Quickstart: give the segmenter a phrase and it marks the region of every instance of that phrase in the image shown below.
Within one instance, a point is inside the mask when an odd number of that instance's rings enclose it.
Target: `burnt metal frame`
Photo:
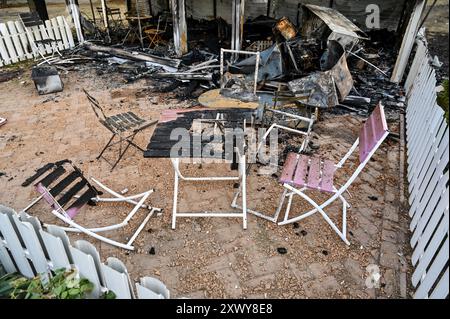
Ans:
[[[242,218],[243,229],[247,229],[247,189],[246,185],[247,181],[246,162],[246,156],[245,152],[246,148],[246,144],[244,139],[242,147],[242,153],[239,149],[239,145],[234,148],[238,163],[238,176],[224,176],[192,177],[184,176],[180,170],[180,158],[170,158],[174,169],[174,190],[173,197],[172,220],[172,229],[175,229],[176,225],[176,219],[182,217],[186,218],[189,217],[211,217],[234,218],[232,217]],[[240,185],[239,193],[242,193],[242,198],[241,205],[237,208],[242,212],[215,212],[211,211],[197,212],[183,212],[185,213],[178,212],[178,196],[180,179],[182,181],[198,182],[229,181],[237,181]],[[214,123],[214,131],[218,128],[220,129],[220,115],[217,115],[216,119],[208,122]],[[244,118],[243,124],[244,132],[246,127],[247,122]]]
[[[112,172],[125,154],[130,146],[132,146],[139,150],[139,151],[144,152],[145,150],[133,142],[136,135],[141,131],[157,123],[157,121],[146,121],[140,118],[138,118],[140,121],[140,125],[138,121],[136,125],[129,127],[122,131],[118,130],[114,128],[109,124],[109,119],[112,117],[107,117],[104,112],[98,101],[93,97],[85,90],[83,90],[87,97],[94,112],[100,123],[104,126],[113,134],[96,159],[103,158],[106,162],[112,166],[111,170]],[[109,148],[119,143],[118,159],[112,164],[108,159],[103,156],[104,152]],[[122,143],[127,143],[126,147],[122,149]],[[122,134],[128,132],[132,129],[131,133],[127,135]],[[118,136],[119,140],[115,142],[112,141]]]

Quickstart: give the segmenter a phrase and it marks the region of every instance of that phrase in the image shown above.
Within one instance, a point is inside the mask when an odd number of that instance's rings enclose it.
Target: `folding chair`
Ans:
[[[146,35],[149,40],[149,44],[148,48],[155,48],[161,44],[164,40],[163,41],[162,35],[166,33],[168,22],[168,17],[164,15],[160,15],[158,19],[157,27],[156,29],[153,27],[149,26],[144,28],[143,31]],[[164,26],[165,27],[161,28],[161,23],[163,19],[165,20]]]
[[[39,54],[44,60],[46,62],[50,64],[49,60],[45,56],[47,53],[47,48],[50,47],[52,53],[51,57],[54,57],[55,52],[59,54],[62,58],[62,55],[58,49],[57,45],[61,40],[51,38],[46,31],[44,22],[40,18],[37,12],[30,12],[28,13],[19,13],[19,17],[27,34],[33,55]],[[41,27],[36,32],[42,35],[42,39],[36,39],[33,35],[33,28],[37,27]]]
[[[141,118],[132,112],[127,112],[114,115],[107,117],[104,112],[98,101],[85,90],[83,90],[89,101],[92,108],[100,123],[108,129],[113,135],[97,157],[97,159],[102,158],[112,166],[111,171],[113,170],[122,158],[130,146],[132,146],[144,153],[144,151],[141,147],[134,143],[133,141],[137,133],[157,123],[157,121],[148,121]],[[119,143],[119,152],[118,159],[113,163],[109,162],[103,155],[106,150],[107,149]],[[113,143],[113,139],[117,136],[119,140]],[[127,143],[125,147],[122,147],[123,143]]]
[[[350,206],[342,195],[354,181],[365,166],[382,143],[389,133],[383,107],[380,103],[374,110],[361,129],[358,138],[348,152],[337,165],[332,162],[333,161],[292,153],[288,154],[280,179],[285,189],[275,216],[276,221],[287,196],[288,199],[284,219],[277,225],[284,225],[299,221],[318,212],[346,244],[350,244],[346,237],[346,230],[347,226],[346,217],[347,210]],[[342,167],[359,145],[359,165],[353,174],[344,185],[337,189],[333,184],[335,172]],[[342,200],[342,229],[341,231],[325,212],[324,209],[337,199]],[[289,215],[294,195],[298,195],[315,208],[296,217],[289,218]],[[309,190],[314,190],[328,193],[333,195],[330,198],[321,204],[316,203],[312,198],[304,193]]]
[[[149,206],[144,203],[153,192],[153,190],[149,190],[140,194],[125,197],[110,189],[95,179],[91,178],[94,183],[112,196],[111,198],[101,198],[102,192],[98,191],[84,176],[81,170],[72,164],[71,160],[64,160],[54,163],[50,163],[37,170],[35,174],[26,180],[22,185],[24,187],[28,186],[38,180],[34,185],[36,190],[41,195],[22,211],[26,212],[33,206],[43,198],[52,208],[52,214],[70,226],[71,227],[60,227],[68,232],[81,232],[112,245],[129,250],[134,250],[133,243],[155,212],[160,212],[161,209]],[[86,204],[94,205],[98,202],[126,202],[135,206],[124,220],[118,224],[93,228],[87,228],[78,224],[74,219],[79,214],[82,207]],[[127,243],[122,243],[100,235],[97,233],[108,231],[115,230],[126,226],[138,211],[140,208],[148,210],[147,216],[132,235]],[[45,223],[44,226],[50,226]]]

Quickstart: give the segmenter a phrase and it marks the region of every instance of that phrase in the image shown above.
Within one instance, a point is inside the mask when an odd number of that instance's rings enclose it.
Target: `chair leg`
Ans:
[[[178,189],[179,181],[178,170],[176,169],[174,169],[174,176],[175,174],[174,181],[174,186],[173,203],[172,222],[172,229],[175,229],[176,225],[177,202],[178,196]],[[179,159],[175,159],[174,161],[173,159],[173,164],[177,169],[179,164]]]
[[[117,160],[113,165],[111,169],[112,172],[114,169],[123,157],[124,155],[127,151],[131,144],[129,143],[127,143],[127,145],[123,151],[121,151],[122,143],[120,143],[120,151],[119,156]],[[120,142],[126,141],[124,140]]]
[[[304,194],[302,190],[298,190],[291,187],[292,192],[290,196],[291,196],[289,200],[288,205],[290,211],[290,205],[292,201],[292,197],[294,194],[301,197],[314,207],[312,211],[305,213],[298,217],[289,221],[288,222],[287,217],[288,210],[286,210],[285,220],[278,225],[282,225],[294,222],[305,218],[317,212],[319,212],[325,220],[338,235],[347,245],[351,245],[350,244],[346,237],[346,212],[348,204],[341,194],[339,197],[343,204],[343,212],[342,210],[343,222],[342,231],[338,228],[324,211],[322,206],[320,206],[313,200],[308,196]]]
[[[102,150],[100,154],[98,155],[96,159],[99,160],[97,159],[101,158],[106,149],[109,147],[114,138],[115,138],[116,134],[113,134],[109,141],[108,142]]]

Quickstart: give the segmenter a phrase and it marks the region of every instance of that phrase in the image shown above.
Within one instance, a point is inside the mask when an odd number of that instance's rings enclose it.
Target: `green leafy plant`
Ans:
[[[13,299],[81,299],[85,297],[85,295],[93,290],[93,284],[88,280],[84,278],[80,278],[77,271],[73,269],[68,270],[64,269],[58,269],[60,270],[55,270],[50,278],[40,275],[31,279],[29,279],[17,274],[9,274],[0,278],[0,297],[5,297]]]
[[[444,90],[438,93],[437,100],[438,105],[442,107],[445,112],[445,117],[448,125],[449,121],[449,80],[444,80],[442,84]]]

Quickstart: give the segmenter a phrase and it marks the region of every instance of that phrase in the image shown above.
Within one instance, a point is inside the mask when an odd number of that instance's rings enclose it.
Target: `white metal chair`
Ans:
[[[35,184],[35,188],[41,195],[21,211],[26,212],[33,206],[43,198],[52,207],[52,214],[70,226],[60,228],[69,232],[81,232],[112,245],[129,250],[134,250],[133,243],[155,212],[160,212],[161,209],[149,206],[144,203],[153,192],[153,190],[149,190],[140,194],[126,197],[110,189],[94,178],[91,180],[113,197],[107,198],[99,197],[103,194],[89,183],[81,171],[68,160],[64,160],[56,163],[50,163],[37,170],[36,173],[25,181],[22,186],[27,186],[39,179]],[[80,225],[74,220],[84,205],[89,203],[94,204],[98,202],[125,202],[134,205],[133,208],[123,221],[117,224],[92,228],[87,228]],[[136,214],[140,208],[147,210],[147,215],[130,238],[127,243],[122,243],[100,235],[97,233],[118,229],[126,226]]]
[[[286,198],[288,198],[284,219],[277,225],[285,225],[291,223],[297,222],[318,212],[346,244],[350,244],[346,237],[347,227],[346,216],[347,210],[350,206],[342,195],[355,180],[389,133],[383,107],[380,103],[375,109],[360,130],[359,137],[347,153],[338,164],[334,164],[331,160],[322,160],[316,157],[312,157],[293,153],[288,154],[280,179],[285,189],[276,213],[274,218],[276,221]],[[334,185],[334,173],[343,166],[359,145],[359,165],[355,171],[345,184],[338,189]],[[339,229],[326,213],[324,209],[338,199],[342,200],[342,230]],[[294,195],[298,195],[315,208],[298,216],[289,218],[291,208]],[[330,198],[320,205],[304,193],[309,190],[314,190],[328,193],[333,195]]]

